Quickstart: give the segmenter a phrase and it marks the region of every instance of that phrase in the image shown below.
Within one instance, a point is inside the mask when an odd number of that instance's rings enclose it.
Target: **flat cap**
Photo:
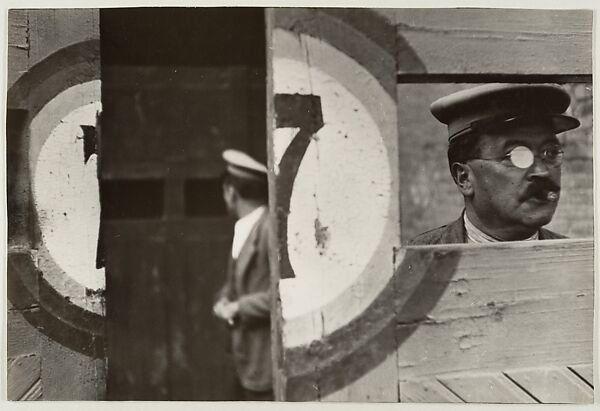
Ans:
[[[441,98],[433,102],[430,107],[432,114],[441,122],[448,125],[449,141],[485,126],[495,124],[506,123],[523,118],[541,118],[552,125],[556,134],[578,127],[581,123],[575,118],[564,114],[570,104],[570,96],[561,86],[550,84],[520,84],[492,83],[460,91]]]
[[[240,178],[256,180],[264,180],[267,176],[267,169],[264,165],[257,161],[247,154],[241,151],[232,149],[228,149],[222,152],[222,157],[226,164],[226,168],[229,173]]]

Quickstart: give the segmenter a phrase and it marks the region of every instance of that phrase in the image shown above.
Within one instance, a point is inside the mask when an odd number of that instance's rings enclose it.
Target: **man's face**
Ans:
[[[491,228],[507,229],[513,227],[517,230],[525,231],[538,228],[550,222],[557,207],[560,190],[561,166],[552,167],[539,158],[544,149],[560,144],[550,127],[543,124],[522,124],[483,134],[479,140],[480,157],[486,159],[500,159],[496,161],[476,159],[467,161],[471,169],[471,182],[473,189],[471,201],[474,210],[481,221]],[[503,159],[514,147],[524,146],[531,150],[535,156],[533,164],[528,168],[515,167],[508,158]]]

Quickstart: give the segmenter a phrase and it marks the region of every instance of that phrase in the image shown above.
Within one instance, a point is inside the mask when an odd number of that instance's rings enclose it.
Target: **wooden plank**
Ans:
[[[21,398],[21,401],[33,401],[42,400],[43,398],[43,390],[42,383],[41,379],[38,379],[33,385]]]
[[[397,361],[394,353],[376,367],[352,383],[341,389],[321,399],[321,401],[330,402],[398,402],[398,376]]]
[[[30,67],[47,57],[58,50],[72,44],[92,39],[99,39],[99,14],[98,9],[32,9],[28,11],[30,28],[29,33],[30,42],[29,65]]]
[[[39,273],[35,267],[37,256],[35,250],[24,250],[20,248],[9,250],[8,254],[7,263],[8,278],[7,279],[7,295],[17,309],[28,309],[36,307],[39,303],[39,288],[38,277]]]
[[[24,394],[28,392],[35,382],[39,380],[41,376],[41,365],[40,356],[35,355],[26,356],[20,357],[10,364],[7,373],[7,398],[10,400],[19,400]]]
[[[107,319],[108,323],[107,356],[111,365],[107,370],[107,399],[112,400],[156,400],[168,398],[168,371],[169,361],[168,338],[168,314],[165,309],[167,298],[166,291],[162,288],[164,278],[169,272],[166,263],[166,250],[164,237],[131,238],[127,233],[129,227],[125,223],[121,228],[114,223],[115,228],[107,231],[116,237],[107,244],[106,287]]]
[[[227,147],[245,148],[248,127],[255,127],[249,122],[257,120],[256,107],[248,107],[249,91],[246,69],[238,67],[161,67],[151,66],[119,67],[104,66],[103,71],[103,99],[112,102],[103,108],[103,118],[127,118],[124,122],[104,122],[102,132],[105,137],[102,143],[104,152],[111,154],[104,157],[101,163],[102,178],[146,178],[163,177],[176,171],[186,178],[213,176],[222,166],[222,158],[210,154],[222,150],[227,140]],[[236,107],[237,122],[230,121],[231,107]],[[176,161],[178,165],[175,171],[169,165]],[[191,134],[207,137],[185,138]],[[171,136],[167,144],[164,138],[165,134]],[[185,113],[195,113],[191,117]]]
[[[386,15],[392,13],[395,17],[388,17],[395,21],[397,25],[406,25],[407,29],[436,30],[449,32],[462,31],[470,31],[481,36],[488,32],[512,33],[517,34],[544,35],[548,33],[566,35],[586,35],[592,32],[592,10],[551,10],[482,8],[478,9],[439,8],[427,9],[415,9],[389,9],[385,11]]]
[[[282,316],[282,311],[279,287],[281,276],[280,264],[278,263],[279,247],[277,239],[280,238],[278,224],[273,224],[271,235],[269,239],[269,256],[271,284],[273,285],[271,295],[271,341],[272,345],[271,354],[273,369],[273,392],[275,401],[286,401],[286,383],[283,357],[284,353],[283,336],[283,330],[284,322]],[[276,117],[274,109],[274,99],[270,97],[274,95],[273,74],[273,31],[275,27],[275,10],[269,7],[265,12],[266,44],[266,97],[266,118],[267,124],[276,124]],[[266,147],[267,155],[269,208],[275,210],[277,198],[276,187],[276,177],[274,173],[275,162],[274,153],[274,128],[269,126],[266,130]]]
[[[505,371],[506,375],[534,397],[543,403],[589,403],[593,402],[593,389],[576,375],[566,367],[547,367],[543,368],[522,369],[511,371]]]
[[[8,77],[7,88],[10,88],[15,81],[24,73],[27,71],[29,62],[28,63],[29,42],[27,33],[28,29],[28,21],[27,10],[12,9],[8,11],[8,57],[7,61],[8,67]]]
[[[591,74],[592,26],[592,13],[588,10],[525,10],[491,9],[397,9],[395,17],[399,38],[408,43],[422,62],[427,74],[492,73],[519,74]]]
[[[42,364],[41,373],[44,395],[44,400],[56,400],[60,401],[71,400],[103,400],[105,396],[105,367],[106,363],[104,358],[94,358],[72,350],[45,336],[41,337],[41,358]]]
[[[454,393],[466,402],[489,403],[536,403],[537,401],[513,383],[501,373],[497,372],[492,374],[474,374],[455,376],[439,376],[438,380]]]
[[[7,164],[7,201],[8,235],[9,246],[21,249],[34,248],[33,244],[35,236],[32,229],[33,223],[30,216],[32,204],[30,182],[29,155],[28,126],[29,114],[28,110],[8,108],[6,112],[6,144],[7,156],[10,160]]]
[[[411,381],[400,381],[400,402],[431,403],[461,403],[464,401],[434,378],[429,379]]]
[[[568,367],[574,372],[581,378],[587,382],[592,388],[594,387],[593,368],[593,364],[579,364],[573,365]]]
[[[226,352],[231,344],[230,330],[211,313],[214,298],[226,280],[226,263],[230,249],[232,228],[229,222],[222,220],[220,224],[197,226],[182,222],[178,224],[171,222],[170,259],[180,259],[179,264],[169,264],[168,294],[171,300],[180,299],[178,304],[170,304],[170,315],[180,318],[170,321],[172,358],[170,380],[179,385],[173,388],[170,399],[205,400],[229,400],[234,394],[230,383],[235,377],[231,356]],[[222,384],[214,384],[214,381],[222,381]],[[178,237],[177,233],[186,233]],[[197,268],[202,267],[201,273]],[[180,270],[174,273],[174,269]]]
[[[399,371],[403,378],[430,376],[449,372],[515,368],[540,365],[561,365],[577,363],[588,363],[592,362],[593,312],[593,249],[591,241],[564,240],[532,244],[516,243],[482,247],[458,246],[438,246],[429,248],[440,250],[456,250],[462,253],[456,269],[443,294],[433,309],[425,315],[408,307],[399,314],[398,336],[420,324],[398,349]],[[426,289],[443,286],[434,276],[421,285]]]
[[[13,45],[9,45],[7,55],[8,76],[7,89],[9,89],[18,79],[22,75],[27,72],[28,64],[28,51],[25,49],[17,47]],[[9,100],[8,104],[12,103]]]
[[[8,44],[26,48],[28,48],[27,32],[28,26],[28,10],[24,9],[10,9],[8,12]]]
[[[31,354],[39,354],[40,349],[39,342],[39,331],[25,320],[21,312],[14,310],[9,310],[7,314],[7,357],[10,358]],[[37,309],[33,309],[33,311],[40,311]]]

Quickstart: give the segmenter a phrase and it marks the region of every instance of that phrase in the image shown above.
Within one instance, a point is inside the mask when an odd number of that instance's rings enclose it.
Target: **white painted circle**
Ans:
[[[388,206],[390,199],[390,172],[386,149],[378,126],[363,103],[334,78],[314,67],[293,59],[277,58],[274,64],[274,87],[276,93],[300,93],[320,96],[325,126],[317,132],[315,140],[310,143],[299,169],[292,194],[288,222],[288,250],[290,261],[296,276],[292,292],[285,293],[286,302],[283,306],[285,318],[296,317],[325,305],[354,283],[366,267],[380,242],[388,220]],[[277,129],[274,136],[276,160],[280,159],[295,131],[290,129]]]
[[[40,149],[33,171],[33,188],[34,200],[44,245],[55,262],[69,278],[84,287],[95,290],[103,289],[105,285],[104,269],[95,269],[100,215],[99,190],[97,174],[97,157],[94,153],[85,164],[81,124],[95,126],[97,113],[101,111],[100,94],[100,81],[96,80],[73,87],[58,95],[44,107],[32,122],[32,140],[43,127],[37,126],[42,118],[45,122],[44,127],[54,126],[49,133]],[[61,279],[49,277],[48,281],[64,295],[65,290],[61,290]],[[73,101],[73,96],[79,96],[79,100]]]

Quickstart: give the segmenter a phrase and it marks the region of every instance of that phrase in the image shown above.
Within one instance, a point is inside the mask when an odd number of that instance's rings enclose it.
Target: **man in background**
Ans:
[[[235,388],[236,400],[273,401],[270,332],[270,271],[268,257],[269,239],[267,171],[266,167],[246,154],[236,150],[225,150],[222,155],[227,167],[223,176],[223,195],[228,212],[237,219],[234,230],[234,236],[228,265],[226,282],[219,294],[213,309],[215,315],[230,326],[232,340],[232,351],[236,373]]]
[[[447,125],[449,134],[448,161],[452,177],[464,200],[465,207],[461,216],[453,222],[419,235],[411,241],[410,245],[453,243],[483,243],[503,241],[559,239],[564,237],[542,227],[551,221],[559,201],[563,148],[555,135],[580,126],[579,120],[565,114],[570,104],[570,95],[558,85],[538,84],[488,84],[454,93],[436,100],[431,106],[431,112],[439,121]]]

